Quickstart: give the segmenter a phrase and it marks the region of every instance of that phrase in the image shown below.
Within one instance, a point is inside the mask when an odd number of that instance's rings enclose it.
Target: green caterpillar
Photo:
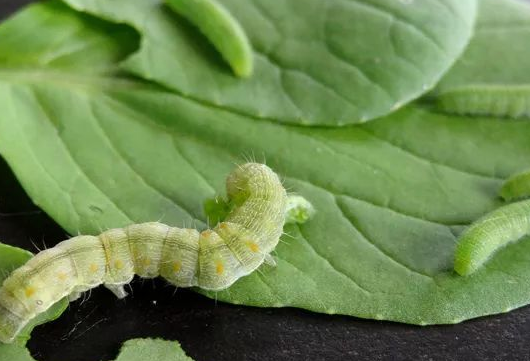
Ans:
[[[445,112],[466,115],[477,115],[497,117],[516,118],[530,118],[530,85],[471,85],[447,91],[439,95],[436,100],[436,106],[441,110]]]
[[[510,201],[530,197],[530,170],[516,174],[509,178],[503,185],[500,192],[501,197],[505,200]]]
[[[199,28],[201,31],[216,48],[231,67],[235,74],[240,77],[249,77],[253,71],[253,62],[252,49],[249,41],[243,29],[236,19],[231,15],[227,9],[215,0],[166,0],[167,5],[178,14],[184,17]]]
[[[495,252],[509,243],[520,239],[524,236],[530,234],[530,199],[507,205],[501,207],[489,213],[471,225],[459,238],[455,254],[454,269],[457,273],[463,276],[471,274],[480,268]]]
[[[124,228],[109,230],[97,236],[77,236],[39,253],[5,279],[0,292],[0,342],[11,343],[23,327],[33,318],[66,296],[73,300],[77,299],[83,292],[103,284],[120,298],[127,296],[123,286],[131,281],[135,274],[145,278],[162,277],[177,287],[198,287],[209,290],[220,290],[228,287],[241,277],[251,273],[270,257],[270,253],[277,245],[282,234],[287,212],[294,212],[295,220],[306,220],[313,211],[311,205],[305,199],[293,201],[287,208],[288,197],[279,177],[264,164],[248,163],[236,168],[228,177],[226,183],[227,195],[232,206],[225,219],[213,228],[200,233],[194,229],[182,229],[155,222],[131,225]]]

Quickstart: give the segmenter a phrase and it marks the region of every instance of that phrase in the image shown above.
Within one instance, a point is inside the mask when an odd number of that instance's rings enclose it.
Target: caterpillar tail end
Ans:
[[[475,269],[471,269],[471,268],[463,264],[455,262],[454,269],[455,272],[460,276],[468,276],[475,272]]]
[[[231,64],[232,69],[235,75],[238,77],[243,79],[252,77],[253,71],[253,67],[252,54],[250,50],[248,56],[247,54],[247,59],[236,64]]]
[[[473,253],[474,249],[473,245],[469,245],[469,238],[462,236],[459,240],[455,253],[454,264],[453,268],[456,273],[461,276],[469,276],[478,270],[488,259],[484,257],[478,257]]]

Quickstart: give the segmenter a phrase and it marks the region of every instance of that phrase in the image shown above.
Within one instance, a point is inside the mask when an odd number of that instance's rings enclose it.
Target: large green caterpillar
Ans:
[[[211,229],[200,232],[194,229],[182,229],[155,222],[131,225],[125,228],[109,230],[98,236],[77,236],[39,253],[7,278],[0,290],[0,342],[12,342],[21,329],[32,319],[66,296],[73,300],[79,297],[81,293],[103,284],[121,298],[127,295],[123,287],[131,281],[135,274],[145,278],[162,277],[177,287],[198,287],[209,290],[220,290],[228,287],[241,277],[250,274],[264,262],[278,243],[282,234],[287,212],[298,218],[311,205],[296,200],[289,207],[287,194],[278,176],[264,164],[248,163],[237,168],[227,177],[226,188],[231,208],[224,220]]]
[[[166,0],[167,5],[176,12],[198,27],[201,31],[215,47],[231,67],[234,73],[240,77],[248,77],[252,74],[253,68],[253,63],[252,48],[246,34],[240,24],[230,13],[227,9],[215,0]]]
[[[530,85],[471,85],[450,90],[437,96],[436,104],[439,109],[445,112],[466,115],[477,115],[497,117],[516,118],[526,118],[530,117]]]
[[[454,260],[454,271],[463,276],[473,273],[477,270],[497,251],[509,243],[520,239],[525,236],[530,234],[530,200],[525,200],[500,207],[472,223],[470,227],[459,237]],[[525,171],[512,176],[501,186],[500,195],[506,202],[530,197],[530,171]]]
[[[509,243],[520,239],[526,235],[530,235],[530,200],[526,200],[506,205],[501,207],[489,213],[471,225],[459,238],[455,254],[454,268],[457,273],[463,276],[471,274],[480,268],[495,252]]]

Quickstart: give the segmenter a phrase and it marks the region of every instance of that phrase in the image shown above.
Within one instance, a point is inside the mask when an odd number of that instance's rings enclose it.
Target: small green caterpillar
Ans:
[[[200,233],[196,230],[171,227],[161,223],[134,224],[124,228],[109,230],[98,236],[77,236],[39,253],[7,278],[0,289],[0,341],[5,343],[12,342],[21,329],[32,319],[66,296],[73,300],[77,299],[83,292],[103,284],[120,298],[127,296],[123,286],[131,281],[135,274],[145,278],[162,277],[177,287],[198,287],[209,290],[220,290],[228,287],[241,277],[250,274],[264,262],[278,243],[286,220],[288,196],[278,176],[264,164],[248,163],[238,167],[228,176],[226,184],[227,194],[232,206],[225,219],[213,228]],[[290,209],[298,209],[297,214],[309,205],[295,200]]]
[[[530,85],[471,85],[450,90],[439,95],[436,100],[436,106],[441,110],[445,112],[466,115],[475,115],[512,118],[530,118]]]
[[[530,197],[530,170],[528,170],[523,172],[516,174],[509,178],[503,185],[501,189],[500,194],[503,199],[507,201],[511,201]]]
[[[471,225],[459,238],[455,254],[454,265],[454,270],[459,274],[463,276],[471,274],[481,267],[495,252],[512,241],[518,240],[524,236],[530,234],[530,200],[526,200],[506,205],[501,207],[489,213]]]
[[[238,22],[230,13],[227,9],[215,0],[166,0],[167,5],[177,13],[184,17],[199,28],[202,32],[216,48],[231,67],[235,74],[240,77],[248,77],[252,74],[253,68],[253,63],[252,48],[244,30]]]

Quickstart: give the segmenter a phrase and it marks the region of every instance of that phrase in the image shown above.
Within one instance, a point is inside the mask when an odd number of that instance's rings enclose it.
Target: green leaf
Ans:
[[[122,347],[119,355],[114,361],[144,361],[148,360],[167,361],[193,361],[193,359],[187,356],[181,348],[180,344],[176,341],[167,341],[159,339],[133,339],[125,342]]]
[[[277,251],[278,267],[265,267],[216,296],[225,301],[265,307],[295,306],[315,311],[420,324],[451,323],[478,316],[506,311],[530,302],[530,266],[530,238],[501,250],[486,266],[471,277],[461,278],[452,272],[455,238],[466,224],[502,204],[496,195],[506,176],[530,166],[530,122],[515,121],[508,123],[496,119],[455,117],[438,114],[417,104],[367,124],[340,128],[307,128],[249,117],[129,80],[116,83],[117,77],[108,75],[66,83],[60,79],[78,76],[67,68],[59,70],[59,76],[0,78],[0,153],[6,158],[31,198],[71,233],[99,233],[100,229],[157,219],[176,226],[190,225],[204,226],[203,202],[223,192],[226,174],[249,154],[265,160],[284,178],[288,188],[308,199],[317,209],[314,219],[302,225],[290,225]],[[93,29],[78,40],[73,34],[68,41],[81,47],[93,36],[103,36]],[[17,35],[0,27],[3,40]],[[90,28],[93,20],[82,18],[86,29]],[[115,43],[114,53],[121,53],[121,43]],[[54,21],[57,32],[65,25]],[[32,37],[25,39],[30,49]],[[24,74],[26,70],[10,70]]]
[[[528,42],[530,35],[530,6],[527,1],[515,0],[481,0],[474,35],[468,47],[454,66],[442,79],[436,88],[436,92],[443,92],[453,89],[473,85],[513,85],[530,84],[530,61],[530,49]]]
[[[215,107],[255,117],[286,123],[340,125],[367,121],[386,114],[423,94],[434,85],[460,54],[470,38],[475,14],[476,1],[472,0],[389,1],[385,0],[257,0],[251,1],[221,0],[243,26],[253,46],[255,62],[254,76],[246,80],[237,79],[199,30],[161,5],[162,1],[154,0],[137,2],[126,0],[65,0],[73,7],[113,21],[131,24],[143,35],[141,50],[125,62],[124,68],[142,77],[156,81],[186,96]]]

